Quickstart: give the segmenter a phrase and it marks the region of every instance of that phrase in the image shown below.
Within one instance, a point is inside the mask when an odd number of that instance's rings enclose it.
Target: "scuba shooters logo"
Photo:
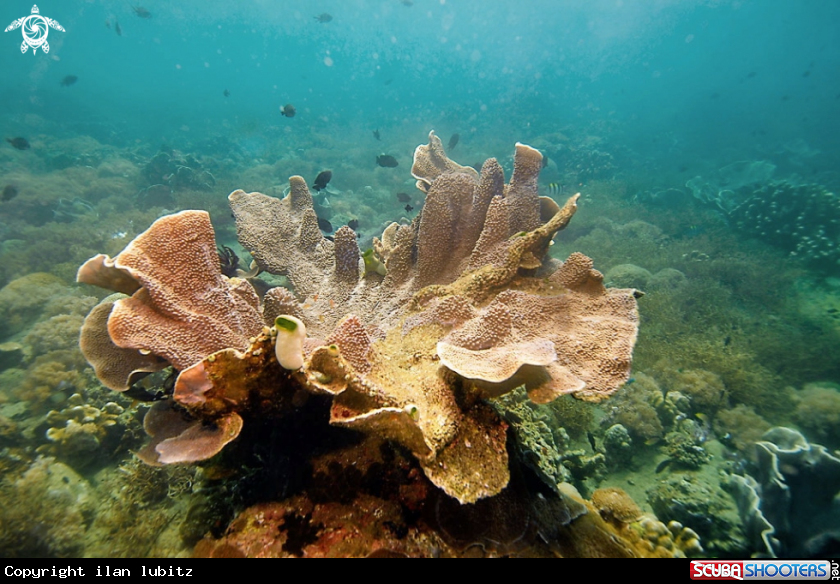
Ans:
[[[6,28],[4,32],[8,32],[21,28],[23,39],[20,49],[25,54],[30,47],[33,49],[33,55],[37,53],[37,49],[41,48],[44,54],[49,53],[50,48],[47,39],[50,28],[63,32],[66,30],[55,20],[40,15],[37,5],[33,5],[30,15],[21,18],[14,21]]]
[[[840,579],[837,561],[819,560],[751,560],[692,560],[690,564],[690,579],[695,580],[832,580]]]

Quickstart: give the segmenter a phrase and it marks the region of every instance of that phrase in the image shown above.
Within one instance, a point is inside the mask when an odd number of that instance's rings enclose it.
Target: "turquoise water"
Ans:
[[[239,188],[282,198],[290,175],[302,175],[311,187],[319,171],[332,170],[330,185],[315,198],[324,236],[353,221],[361,250],[369,248],[391,220],[408,224],[422,212],[424,197],[411,174],[413,152],[435,130],[451,159],[470,167],[496,156],[510,180],[515,142],[530,144],[544,155],[538,191],[561,203],[580,191],[579,211],[550,254],[561,261],[576,250],[591,256],[609,286],[639,289],[640,328],[630,383],[597,406],[565,396],[538,414],[557,452],[551,481],[569,483],[588,501],[599,488],[622,488],[648,516],[694,529],[708,557],[836,555],[840,455],[840,201],[839,41],[840,4],[826,0],[533,0],[526,2],[463,0],[147,2],[141,6],[92,0],[38,3],[39,12],[65,28],[48,30],[49,49],[21,52],[22,28],[0,34],[0,188],[0,434],[1,556],[190,556],[199,541],[226,541],[246,556],[258,553],[224,528],[254,504],[287,502],[299,496],[333,501],[302,474],[321,474],[387,500],[385,489],[324,471],[337,444],[355,441],[340,433],[299,452],[287,452],[298,426],[239,437],[255,442],[244,462],[150,469],[131,455],[145,444],[142,422],[147,406],[102,387],[80,353],[76,343],[83,318],[106,293],[74,282],[76,267],[99,252],[113,256],[162,215],[186,209],[209,210],[218,243],[232,247],[246,269],[251,258],[238,240],[226,195]],[[496,525],[461,533],[441,519],[442,494],[428,494],[415,508],[400,499],[404,532],[434,532],[451,555],[469,555],[479,545],[486,555],[532,553],[581,555],[565,546],[543,548],[531,527],[501,537],[502,503],[487,503]],[[816,505],[796,506],[797,518],[764,514],[772,544],[746,529],[754,516],[739,507],[741,484],[758,477],[766,450],[789,463],[792,497],[808,500],[812,484],[827,484]],[[55,492],[56,475],[67,479],[56,529],[48,527],[46,508],[25,508],[23,491]],[[384,548],[405,555],[434,555],[430,549],[361,544],[331,553],[363,556]],[[0,24],[31,15],[32,5],[16,0],[0,5]],[[284,554],[317,556],[307,530]],[[144,380],[146,393],[168,392],[163,372]],[[763,435],[773,426],[801,431],[802,443],[777,434]],[[397,448],[400,482],[416,462]],[[761,484],[753,488],[768,509],[776,503]],[[280,276],[262,275],[265,286],[291,284]],[[310,415],[324,423],[324,404],[310,404]],[[681,479],[696,485],[697,492],[676,494]],[[115,542],[105,534],[119,524],[127,535]],[[523,486],[517,504],[533,504],[533,493]],[[517,462],[533,473],[534,461],[520,451]],[[69,420],[91,425],[71,437]],[[149,510],[141,520],[129,511],[138,503]],[[813,476],[795,469],[818,459]],[[398,166],[376,164],[381,155],[394,156]],[[513,441],[526,442],[515,423]]]

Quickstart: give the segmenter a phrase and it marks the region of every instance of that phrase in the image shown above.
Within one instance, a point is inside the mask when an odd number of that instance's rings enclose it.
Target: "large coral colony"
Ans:
[[[240,241],[262,271],[287,277],[292,286],[271,288],[261,297],[246,277],[224,277],[209,216],[205,211],[185,211],[161,217],[114,258],[99,253],[78,270],[78,281],[115,291],[90,311],[81,330],[81,350],[105,387],[126,392],[140,377],[171,366],[178,375],[170,394],[150,407],[143,423],[150,442],[137,454],[149,465],[193,463],[211,458],[238,438],[249,425],[293,417],[303,395],[319,395],[331,404],[328,423],[396,444],[414,457],[431,483],[463,505],[498,495],[511,481],[507,424],[492,405],[500,396],[524,388],[532,402],[543,405],[566,393],[589,402],[603,401],[627,381],[639,322],[635,289],[607,289],[588,257],[574,252],[564,263],[550,258],[547,249],[576,212],[578,194],[561,206],[538,194],[537,183],[543,157],[536,149],[517,143],[510,183],[495,158],[487,160],[479,172],[451,161],[433,131],[427,144],[416,148],[412,173],[426,198],[422,213],[410,224],[391,223],[363,254],[353,230],[345,225],[329,240],[320,232],[310,192],[301,176],[290,177],[290,192],[283,199],[237,190],[228,196]],[[683,537],[696,546],[696,538],[666,529],[660,540]]]

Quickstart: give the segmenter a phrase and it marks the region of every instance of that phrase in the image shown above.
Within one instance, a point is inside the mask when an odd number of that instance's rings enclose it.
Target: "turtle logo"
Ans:
[[[30,46],[33,50],[33,55],[37,53],[39,46],[45,54],[49,52],[50,48],[47,40],[48,32],[50,27],[65,33],[65,29],[56,21],[40,15],[37,5],[33,5],[30,15],[13,21],[3,32],[8,32],[20,28],[22,29],[23,41],[20,48],[22,53],[26,53]]]

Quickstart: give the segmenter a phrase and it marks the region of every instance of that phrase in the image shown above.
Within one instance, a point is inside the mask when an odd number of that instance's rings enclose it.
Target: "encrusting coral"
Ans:
[[[97,450],[106,437],[109,429],[117,425],[119,415],[123,413],[124,409],[114,402],[108,402],[101,409],[86,403],[80,394],[73,394],[67,401],[66,407],[60,411],[52,410],[46,415],[46,421],[50,426],[46,433],[46,437],[50,440],[51,444],[40,447],[39,452],[47,452],[68,457],[73,457]]]
[[[509,186],[496,159],[486,161],[479,175],[446,159],[439,139],[431,132],[429,146],[417,148],[413,170],[427,197],[422,214],[410,225],[389,225],[370,253],[385,269],[367,270],[353,230],[343,226],[331,242],[319,231],[311,195],[302,177],[290,177],[290,193],[283,200],[238,190],[229,195],[240,241],[263,270],[290,278],[296,298],[284,292],[269,293],[262,311],[253,288],[245,281],[221,276],[213,231],[206,212],[186,211],[159,219],[115,258],[97,255],[80,268],[79,280],[133,295],[114,302],[109,314],[92,312],[85,326],[94,342],[84,352],[100,379],[121,391],[134,374],[108,355],[129,349],[136,358],[156,356],[180,370],[172,401],[152,407],[144,424],[153,441],[142,456],[155,464],[207,459],[239,435],[244,420],[291,413],[294,393],[301,391],[332,396],[330,424],[373,433],[403,445],[416,457],[430,481],[464,504],[499,493],[509,482],[505,424],[484,401],[524,384],[532,400],[545,403],[566,392],[590,402],[605,399],[627,379],[639,323],[634,289],[606,289],[590,258],[575,253],[563,264],[547,257],[548,246],[577,210],[577,194],[562,207],[538,195],[537,183],[542,157],[537,150],[518,143]],[[278,349],[288,361],[282,368],[275,357],[275,346],[289,337],[262,325],[279,317],[283,325],[293,316],[303,324],[308,338]],[[113,384],[115,366],[123,380]],[[267,314],[270,305],[283,313]]]

